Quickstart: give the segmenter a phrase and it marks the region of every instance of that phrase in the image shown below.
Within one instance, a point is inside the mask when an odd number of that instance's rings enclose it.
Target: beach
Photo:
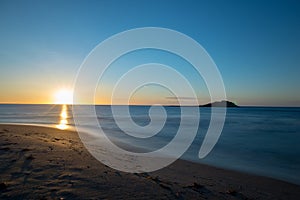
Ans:
[[[76,132],[72,131],[37,126],[23,125],[5,125],[1,124],[0,131],[0,199],[297,199],[300,195],[300,186],[293,184],[265,177],[227,170],[181,160],[178,160],[168,167],[154,172],[137,174],[125,173],[109,168],[92,157],[82,144]]]

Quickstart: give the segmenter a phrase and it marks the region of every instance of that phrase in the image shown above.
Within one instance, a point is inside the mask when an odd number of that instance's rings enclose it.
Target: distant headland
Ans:
[[[199,107],[239,107],[239,106],[232,102],[223,100],[224,101],[220,101],[206,104],[202,105],[199,105]]]

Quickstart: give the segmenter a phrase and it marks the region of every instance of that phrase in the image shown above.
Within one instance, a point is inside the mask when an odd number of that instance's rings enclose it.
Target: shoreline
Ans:
[[[289,183],[294,184],[300,186],[300,185],[299,181],[290,180],[290,179],[271,176],[266,175],[262,173],[256,173],[252,171],[239,168],[240,169],[236,168],[224,167],[217,164],[214,164],[196,161],[192,159],[187,159],[182,156],[182,157],[178,159],[183,161],[190,162],[195,164],[206,165],[210,167],[214,167],[217,168],[245,174],[262,177],[269,178]],[[117,144],[120,147],[129,151],[140,153],[138,152],[148,152],[146,151],[150,150],[140,146],[135,146],[129,145],[129,144],[115,138],[109,138],[114,140],[112,141]],[[0,126],[3,125],[10,125],[15,126],[13,125],[22,126],[41,127],[53,129],[57,130],[57,124],[40,124],[30,123],[32,124],[26,123],[5,123],[0,122]],[[68,125],[68,128],[64,131],[76,132],[76,134],[78,134],[75,126],[73,125]],[[91,136],[90,131],[93,132],[92,130],[86,129],[81,131],[86,134]]]
[[[105,166],[90,155],[81,142],[76,132],[67,130],[61,130],[49,127],[30,125],[0,124],[0,181],[1,199],[16,199],[20,198],[31,199],[41,198],[52,199],[62,198],[67,199],[89,199],[94,198],[125,199],[207,199],[297,199],[300,195],[300,186],[295,184],[271,178],[229,170],[183,160],[178,160],[166,168],[154,172],[137,174],[123,173]]]

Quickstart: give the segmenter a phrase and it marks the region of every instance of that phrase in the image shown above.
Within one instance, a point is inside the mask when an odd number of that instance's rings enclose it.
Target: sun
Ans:
[[[70,90],[64,89],[62,89],[58,91],[55,94],[55,99],[54,103],[57,104],[72,104],[73,102],[73,92]]]

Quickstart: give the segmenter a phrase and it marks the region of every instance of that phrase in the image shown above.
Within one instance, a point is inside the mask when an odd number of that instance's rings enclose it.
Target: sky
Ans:
[[[222,76],[228,100],[235,102],[240,105],[265,106],[300,106],[299,78],[300,72],[300,4],[298,0],[292,1],[231,1],[171,1],[166,0],[158,1],[116,1],[112,0],[102,1],[69,1],[65,0],[37,1],[27,0],[21,1],[7,0],[0,0],[0,103],[54,103],[55,93],[62,89],[72,89],[78,71],[85,58],[99,43],[116,34],[133,28],[150,27],[161,27],[176,30],[192,38],[204,47],[216,64]],[[135,65],[154,61],[169,64],[186,76],[195,90],[200,104],[209,101],[209,96],[205,84],[188,63],[165,52],[150,50],[145,50],[141,52],[135,52],[115,62],[102,81],[108,91],[113,87],[113,80],[117,80],[121,75]],[[170,103],[173,94],[165,88],[154,85],[142,88],[134,93],[132,104]],[[96,103],[105,104],[110,103],[105,92],[98,94],[96,96]],[[163,73],[156,76],[164,76]]]

